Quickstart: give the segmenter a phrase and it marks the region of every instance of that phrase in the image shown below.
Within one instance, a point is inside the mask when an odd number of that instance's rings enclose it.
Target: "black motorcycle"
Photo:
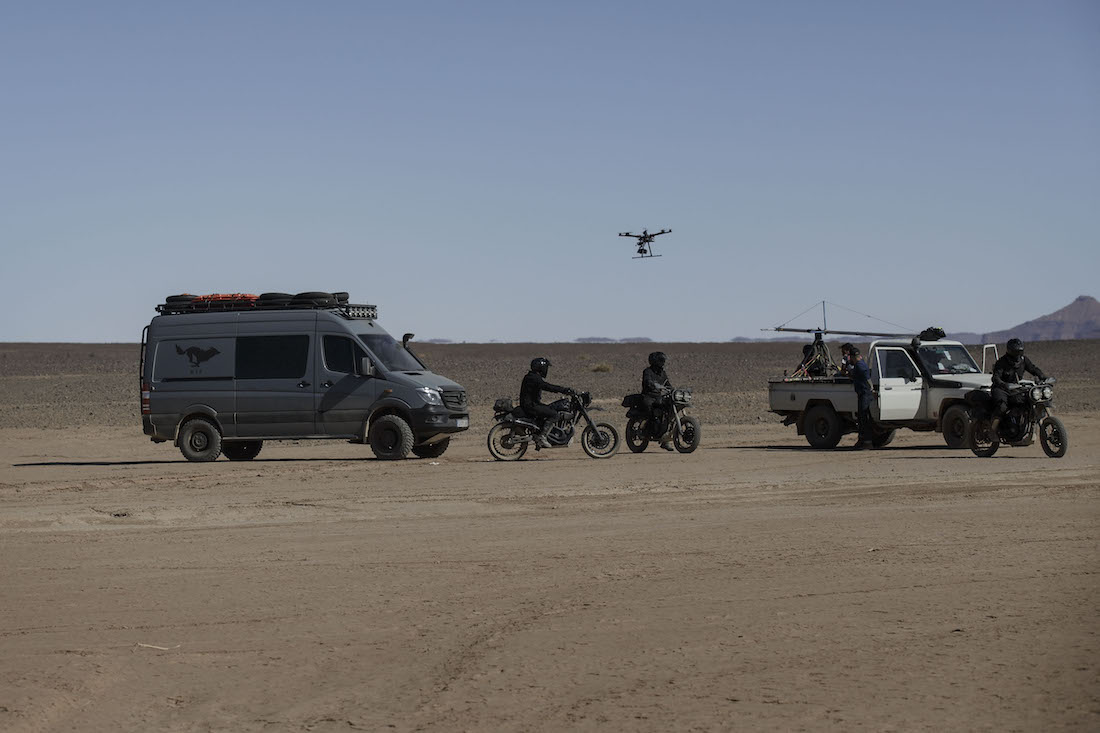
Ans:
[[[621,404],[627,408],[626,443],[631,452],[640,453],[646,450],[650,441],[666,442],[670,440],[679,453],[691,453],[699,446],[702,428],[698,419],[686,414],[685,410],[692,405],[692,391],[688,389],[674,389],[668,388],[655,404],[653,419],[645,408],[642,394],[627,395]]]
[[[1002,443],[1011,446],[1027,446],[1033,442],[1036,429],[1044,452],[1048,457],[1057,458],[1065,456],[1068,449],[1068,434],[1062,421],[1051,414],[1053,407],[1053,377],[1041,382],[1022,382],[1010,388],[1007,413],[1000,420],[996,436],[991,432],[993,403],[990,393],[987,389],[974,390],[966,394],[965,399],[971,408],[972,420],[968,427],[968,445],[974,454],[981,457],[988,457],[994,455]]]
[[[548,405],[559,413],[547,436],[551,448],[566,447],[572,443],[578,425],[582,420],[587,423],[581,434],[581,445],[585,453],[592,458],[608,458],[615,454],[619,448],[620,438],[615,428],[608,423],[595,423],[588,412],[602,408],[592,407],[589,392],[573,393]],[[497,460],[506,461],[520,460],[531,444],[538,450],[542,450],[534,438],[541,432],[538,421],[527,416],[520,407],[514,407],[511,398],[501,398],[494,403],[494,418],[497,422],[489,431],[487,441],[490,454]]]

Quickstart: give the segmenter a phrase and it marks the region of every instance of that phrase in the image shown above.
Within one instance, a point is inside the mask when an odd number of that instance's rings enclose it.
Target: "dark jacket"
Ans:
[[[995,362],[992,373],[992,387],[1004,389],[1009,384],[1017,384],[1025,372],[1029,373],[1040,379],[1045,379],[1046,375],[1026,356],[1014,357],[1007,354],[1002,356]]]
[[[870,379],[871,375],[869,366],[863,358],[857,359],[849,359],[847,363],[845,371],[848,377],[852,379],[853,385],[857,395],[864,396],[869,395],[873,393],[873,389]]]
[[[642,393],[646,395],[655,396],[660,396],[663,388],[672,386],[666,373],[663,369],[659,371],[650,366],[644,369],[642,377]]]
[[[564,394],[569,393],[569,388],[548,383],[538,372],[530,371],[523,377],[520,394],[520,406],[525,409],[535,405],[541,404],[541,393],[545,391]]]

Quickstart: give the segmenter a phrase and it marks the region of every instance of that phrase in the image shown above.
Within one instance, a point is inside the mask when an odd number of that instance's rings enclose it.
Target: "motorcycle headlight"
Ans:
[[[1048,385],[1042,387],[1043,399],[1048,400],[1052,398],[1053,394],[1053,388]]]
[[[1042,387],[1037,386],[1031,389],[1031,397],[1033,401],[1042,401],[1043,397],[1043,391]]]
[[[438,390],[428,387],[421,387],[416,389],[417,395],[422,398],[427,405],[441,406],[443,404],[441,395]]]
[[[689,389],[678,389],[673,391],[673,399],[677,402],[690,403],[692,391]]]

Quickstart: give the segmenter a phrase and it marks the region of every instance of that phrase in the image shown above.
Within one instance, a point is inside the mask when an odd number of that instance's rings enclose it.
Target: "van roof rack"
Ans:
[[[280,293],[266,293],[260,296],[242,293],[199,295],[184,294],[168,296],[164,303],[156,305],[154,310],[163,315],[175,315],[218,312],[239,312],[305,310],[326,310],[350,319],[364,319],[373,320],[377,318],[377,305],[348,303],[348,294],[344,292],[330,293],[308,292],[295,295]]]

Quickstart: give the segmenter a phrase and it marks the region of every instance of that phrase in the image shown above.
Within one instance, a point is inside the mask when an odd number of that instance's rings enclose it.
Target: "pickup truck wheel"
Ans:
[[[813,447],[819,449],[831,449],[837,446],[842,436],[842,426],[840,418],[830,404],[817,404],[806,411],[804,418],[804,430],[807,441]]]
[[[944,412],[942,423],[942,432],[946,445],[953,449],[960,449],[968,447],[968,431],[971,418],[969,410],[961,405],[954,405]]]
[[[872,437],[872,446],[875,448],[882,448],[887,446],[894,440],[897,430],[895,429],[876,431],[875,432]]]
[[[413,447],[414,437],[410,426],[405,420],[396,415],[381,415],[371,425],[369,431],[369,440],[372,450],[377,458],[383,460],[400,460],[406,458]]]

